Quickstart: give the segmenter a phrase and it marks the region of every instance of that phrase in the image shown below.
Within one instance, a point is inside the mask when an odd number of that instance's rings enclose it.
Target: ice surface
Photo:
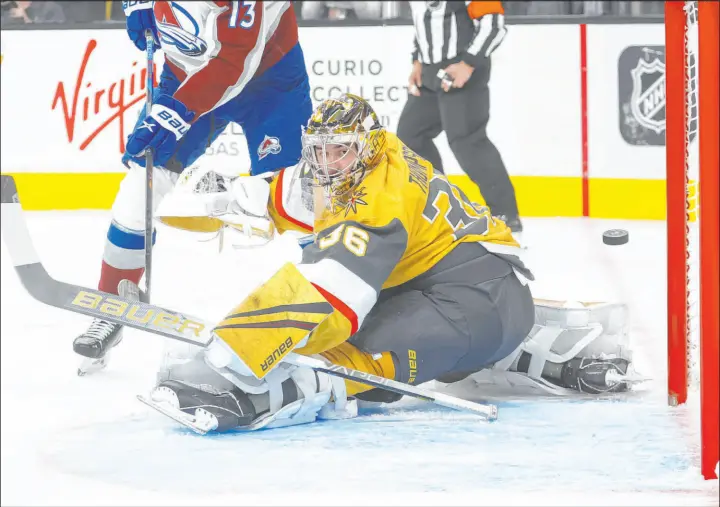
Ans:
[[[526,219],[527,262],[535,270],[534,295],[542,298],[622,301],[630,305],[632,337],[637,369],[654,378],[641,393],[610,400],[517,399],[501,402],[499,422],[486,424],[474,417],[410,400],[392,408],[361,410],[361,418],[246,434],[195,436],[136,401],[134,395],[149,390],[165,343],[163,338],[128,329],[106,372],[80,379],[70,342],[88,323],[84,317],[37,303],[21,288],[3,242],[1,256],[2,505],[343,505],[718,505],[717,481],[703,481],[699,473],[697,400],[693,397],[688,407],[666,407],[665,222],[613,221],[574,219]],[[285,261],[299,258],[299,248],[285,236],[261,249],[217,251],[217,242],[196,242],[196,237],[160,226],[154,260],[153,303],[217,320]],[[109,216],[108,212],[32,212],[26,214],[34,242],[50,274],[60,280],[95,287]],[[613,227],[630,230],[630,244],[615,247],[602,244],[602,232]]]

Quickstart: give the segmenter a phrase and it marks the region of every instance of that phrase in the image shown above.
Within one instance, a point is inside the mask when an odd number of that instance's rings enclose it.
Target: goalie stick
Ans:
[[[35,250],[23,214],[14,179],[8,175],[0,175],[0,192],[2,233],[11,258],[22,284],[33,298],[50,306],[90,316],[205,348],[213,339],[213,324],[195,317],[141,301],[134,301],[94,289],[70,284],[53,279],[47,272]],[[437,404],[444,407],[476,414],[489,421],[497,420],[497,406],[473,402],[337,365],[327,364],[321,360],[292,353],[287,356],[290,363],[309,367],[317,371]]]

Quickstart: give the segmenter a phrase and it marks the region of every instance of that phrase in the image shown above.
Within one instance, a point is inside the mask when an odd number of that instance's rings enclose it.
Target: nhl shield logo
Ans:
[[[270,154],[277,154],[281,152],[281,146],[278,138],[265,135],[264,140],[260,144],[257,151],[258,156],[259,160],[261,160]]]
[[[630,100],[630,107],[633,115],[640,125],[653,131],[657,134],[664,132],[666,125],[666,119],[665,64],[657,58],[649,62],[644,59],[638,60],[637,66],[631,71],[632,81],[632,94]]]

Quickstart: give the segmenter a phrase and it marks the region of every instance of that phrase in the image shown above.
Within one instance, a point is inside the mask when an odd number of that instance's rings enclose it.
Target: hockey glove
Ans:
[[[190,128],[189,122],[194,118],[195,114],[187,109],[181,102],[168,95],[159,95],[152,107],[150,113],[141,124],[137,126],[128,139],[125,151],[134,158],[141,158],[148,147],[154,150],[154,163],[159,166],[164,166],[174,153],[178,142]]]
[[[160,44],[158,36],[153,9],[153,0],[146,0],[142,1],[123,1],[122,5],[126,18],[126,27],[128,35],[138,49],[146,51],[146,43],[145,30],[149,29],[152,33],[156,44],[159,48]]]

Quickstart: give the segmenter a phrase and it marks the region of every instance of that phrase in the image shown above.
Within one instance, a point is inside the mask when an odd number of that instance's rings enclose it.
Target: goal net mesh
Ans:
[[[698,40],[698,8],[697,1],[686,1],[684,7],[686,18],[685,48],[686,90],[686,119],[687,123],[685,145],[687,212],[687,245],[686,249],[687,261],[687,342],[687,355],[688,389],[697,390],[700,382],[699,371],[699,339],[700,317],[699,290],[700,270],[699,225],[701,218],[701,205],[699,195],[700,182],[699,177],[699,146],[698,137],[699,133],[698,110],[699,89]]]

